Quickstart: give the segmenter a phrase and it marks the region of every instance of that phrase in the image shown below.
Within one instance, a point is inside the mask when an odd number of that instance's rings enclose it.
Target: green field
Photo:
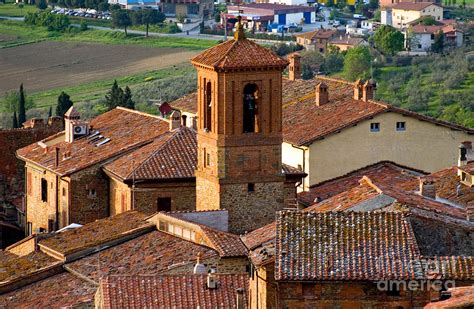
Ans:
[[[126,36],[122,32],[98,30],[90,29],[82,32],[77,29],[73,29],[68,32],[61,32],[47,31],[47,29],[42,27],[35,27],[26,25],[22,22],[16,21],[0,20],[0,35],[8,35],[16,38],[12,40],[0,41],[0,48],[10,47],[29,42],[34,42],[40,40],[50,40],[66,42],[83,42],[109,44],[134,44],[151,47],[184,48],[192,50],[203,50],[215,45],[219,41],[198,39],[179,37],[150,37],[146,38],[142,35],[130,35]]]
[[[19,17],[23,17],[26,13],[30,12],[34,12],[37,10],[36,6],[32,5],[24,5],[22,9],[20,6],[16,4],[12,3],[5,3],[7,4],[0,3],[0,16]]]

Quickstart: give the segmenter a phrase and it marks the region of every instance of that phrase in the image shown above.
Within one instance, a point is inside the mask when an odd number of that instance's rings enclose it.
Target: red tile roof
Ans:
[[[426,305],[423,309],[436,309],[459,308],[474,308],[474,286],[466,286],[464,287],[449,288],[447,292],[450,294],[450,298],[442,301],[432,302]]]
[[[0,287],[12,281],[31,276],[34,273],[47,268],[63,263],[41,252],[33,252],[24,256],[19,256],[3,251],[0,252]]]
[[[469,163],[463,166],[459,167],[459,169],[465,172],[470,174],[474,174],[474,162],[469,162]]]
[[[237,40],[229,40],[207,50],[193,58],[192,63],[197,66],[203,66],[217,70],[230,69],[273,68],[282,69],[288,65],[287,60],[281,58],[268,49],[259,45],[256,43],[247,39],[241,39]]]
[[[422,274],[421,269],[414,268],[412,262],[420,255],[410,224],[403,214],[386,212],[353,212],[347,213],[343,212],[317,213],[312,212],[282,211],[277,214],[276,255],[275,276],[276,280],[385,280],[389,279],[408,280],[418,278]]]
[[[427,26],[420,24],[413,26],[412,29],[413,33],[427,33],[431,34],[436,33],[442,30],[445,26],[443,25],[435,25]]]
[[[71,306],[84,304],[93,305],[93,301],[97,286],[80,279],[67,272],[64,272],[15,290],[6,294],[0,295],[0,307],[11,308],[47,308],[56,309],[63,308]]]
[[[362,38],[356,37],[352,37],[349,35],[345,35],[343,36],[337,37],[337,36],[332,38],[329,42],[329,44],[339,45],[343,45],[356,46],[361,44],[366,41]]]
[[[39,243],[41,247],[45,247],[64,255],[68,255],[79,251],[97,246],[112,240],[119,239],[137,230],[155,226],[151,223],[146,221],[147,216],[137,211],[128,211],[121,214],[98,220],[94,222],[86,224],[82,227],[58,233],[54,236],[41,241]]]
[[[359,186],[359,182],[362,177],[365,176],[378,183],[384,183],[390,185],[399,186],[408,190],[414,190],[419,187],[417,177],[423,174],[418,171],[387,161],[382,161],[366,167],[353,171],[348,174],[332,179],[311,187],[309,191],[299,193],[298,198],[301,203],[308,206],[313,204],[318,197],[323,201],[328,198],[341,193],[352,188]],[[407,186],[406,183],[411,180],[417,181]]]
[[[127,154],[106,165],[104,169],[116,175],[124,180],[148,180],[169,179],[194,178],[194,173],[197,161],[197,145],[196,134],[194,130],[186,127],[181,127],[173,131],[165,133],[157,138],[151,143]]]
[[[240,288],[244,290],[244,308],[247,308],[248,292],[248,274],[215,274],[217,285],[217,289],[207,289],[206,282],[207,275],[174,275],[152,276],[111,276],[101,280],[100,285],[101,293],[103,297],[104,308],[219,308],[237,308],[236,299],[236,290]]]
[[[307,32],[301,34],[297,34],[296,37],[300,37],[311,40],[316,39],[327,39],[335,35],[337,32],[336,30],[324,29],[318,29],[318,30]]]
[[[435,257],[421,257],[420,261],[424,270],[426,274],[429,279],[470,281],[474,280],[474,256],[437,256]]]
[[[67,264],[69,268],[98,283],[100,278],[112,275],[132,275],[136,274],[151,275],[161,274],[176,268],[185,267],[188,272],[193,269],[198,253],[202,254],[201,261],[206,262],[206,259],[219,257],[218,253],[213,249],[158,231],[153,231],[118,245],[114,246]]]
[[[411,10],[420,11],[431,5],[434,5],[440,7],[440,5],[432,2],[418,2],[414,3],[408,2],[400,2],[398,3],[392,7],[392,9],[407,10]]]
[[[63,141],[49,147],[47,152],[37,143],[32,144],[17,151],[17,155],[21,160],[29,161],[54,172],[60,175],[67,175],[101,162],[105,161],[124,152],[135,148],[151,141],[158,136],[168,131],[169,125],[166,121],[162,120],[155,116],[119,107],[103,114],[91,120],[92,131],[99,131],[104,138],[110,138],[109,142],[97,147],[94,143],[90,143],[87,138],[80,138],[70,143]],[[53,147],[58,147],[60,158],[58,166],[55,166],[55,152]],[[63,160],[62,158],[66,152],[70,152],[70,158]],[[54,136],[57,137],[65,133],[60,133]],[[51,137],[45,140],[51,140]]]
[[[175,100],[169,103],[171,107],[180,111],[183,111],[195,114],[197,113],[197,92],[194,92]]]
[[[249,257],[253,265],[260,266],[273,262],[275,257],[275,245],[276,223],[274,222],[251,232],[241,237],[242,240],[249,250]]]

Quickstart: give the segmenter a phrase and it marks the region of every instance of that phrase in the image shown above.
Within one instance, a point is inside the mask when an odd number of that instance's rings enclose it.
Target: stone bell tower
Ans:
[[[284,179],[281,163],[282,123],[282,70],[288,65],[287,61],[277,56],[267,49],[245,38],[240,20],[233,40],[228,41],[209,49],[192,59],[192,63],[196,67],[198,75],[198,161],[196,175],[197,210],[225,209],[229,210],[229,227],[232,232],[241,233],[255,229],[274,220],[275,212],[284,207]]]

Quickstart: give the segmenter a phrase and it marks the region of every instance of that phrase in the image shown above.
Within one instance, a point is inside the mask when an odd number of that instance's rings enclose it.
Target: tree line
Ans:
[[[127,10],[121,9],[114,9],[112,12],[112,26],[119,28],[124,28],[125,34],[127,36],[127,28],[133,25],[145,25],[146,29],[146,35],[148,38],[149,30],[149,26],[159,24],[165,21],[166,17],[163,13],[157,10],[153,9],[146,9],[134,11]]]

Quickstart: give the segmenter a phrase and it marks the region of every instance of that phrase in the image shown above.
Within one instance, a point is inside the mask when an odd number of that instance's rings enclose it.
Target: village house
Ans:
[[[436,37],[442,34],[444,35],[443,44],[443,48],[460,48],[463,44],[463,31],[458,28],[456,24],[450,24],[446,25],[444,24],[427,26],[420,24],[419,24],[408,27],[403,33],[405,37],[405,47],[413,52],[421,52],[426,53],[432,51],[432,47],[435,42]]]
[[[436,21],[443,21],[443,7],[439,4],[431,2],[417,2],[413,3],[407,2],[401,2],[390,8],[384,8],[382,15],[382,24],[390,25],[398,29],[403,29],[407,27],[412,22],[426,16],[431,16]]]
[[[329,40],[337,34],[337,30],[322,29],[318,29],[318,30],[307,32],[300,34],[296,34],[296,43],[304,47],[305,49],[310,50],[318,51],[321,53],[325,53],[327,52]]]
[[[331,47],[335,47],[337,50],[342,51],[346,51],[352,48],[360,46],[368,46],[368,45],[367,41],[360,37],[356,37],[349,35],[351,34],[345,34],[347,35],[342,35],[336,36],[332,38],[329,40],[329,44]]]

